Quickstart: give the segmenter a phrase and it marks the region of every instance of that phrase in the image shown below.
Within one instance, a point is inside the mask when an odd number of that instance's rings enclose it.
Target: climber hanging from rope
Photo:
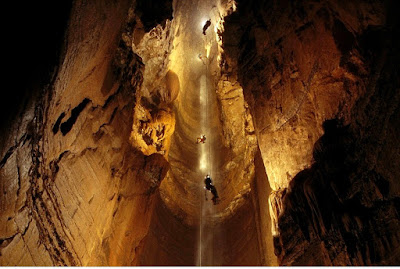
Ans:
[[[212,183],[212,180],[210,176],[208,175],[207,174],[204,181],[205,185],[204,190],[205,188],[205,197],[206,201],[208,200],[207,195],[207,190],[211,192],[213,196],[212,200],[214,205],[216,205],[219,201],[219,197],[217,193],[217,191],[215,187]]]
[[[206,61],[207,57],[203,56],[200,52],[200,54],[198,54],[198,58],[201,60],[204,65],[206,65]]]
[[[211,20],[209,20],[211,19],[207,20],[203,27],[203,35],[206,35],[206,31],[211,24]]]
[[[197,143],[196,141],[197,144],[202,143],[204,144],[206,140],[206,137],[203,133],[201,136],[197,138]]]

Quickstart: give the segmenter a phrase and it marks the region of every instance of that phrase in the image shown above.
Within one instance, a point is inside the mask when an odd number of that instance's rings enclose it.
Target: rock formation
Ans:
[[[238,1],[238,11],[226,18],[223,40],[228,67],[237,73],[252,113],[259,146],[272,191],[270,202],[272,215],[275,250],[281,265],[346,265],[391,264],[398,263],[398,233],[399,217],[398,210],[397,165],[399,153],[398,139],[392,135],[398,131],[399,78],[395,67],[399,62],[398,23],[393,12],[396,8],[394,0],[383,3],[359,1],[346,2],[334,1],[299,1],[295,3],[267,1]]]
[[[129,138],[132,130],[135,102],[144,81],[144,63],[121,39],[121,33],[131,26],[127,11],[132,4],[125,0],[115,4],[104,1],[91,6],[77,0],[72,7],[68,30],[65,35],[66,45],[56,73],[35,104],[27,108],[2,142],[1,180],[2,184],[1,212],[1,265],[130,265],[135,258],[135,251],[146,234],[150,219],[152,209],[155,191],[164,177],[169,166],[164,156],[158,153],[144,154],[130,145]]]
[[[87,2],[78,0],[53,9],[52,15],[42,11],[46,4],[14,8],[23,9],[21,18],[33,31],[25,36],[15,34],[9,80],[15,89],[5,93],[1,104],[0,179],[0,265],[75,266],[148,265],[395,265],[400,263],[400,195],[399,86],[400,43],[396,1],[342,1],[198,0],[194,1],[128,0]],[[205,198],[203,178],[210,173],[220,198],[217,206]],[[206,144],[196,144],[196,137],[206,133]]]

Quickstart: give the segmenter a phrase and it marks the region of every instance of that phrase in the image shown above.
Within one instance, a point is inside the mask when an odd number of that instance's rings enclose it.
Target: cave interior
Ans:
[[[0,100],[0,266],[150,266],[160,265],[213,266],[233,265],[246,266],[283,266],[316,265],[335,266],[400,265],[400,57],[399,2],[395,0],[373,1],[305,0],[295,1],[253,0],[91,0],[13,3],[7,9],[11,16],[5,24],[5,81]],[[212,178],[212,189],[205,185],[206,174]]]

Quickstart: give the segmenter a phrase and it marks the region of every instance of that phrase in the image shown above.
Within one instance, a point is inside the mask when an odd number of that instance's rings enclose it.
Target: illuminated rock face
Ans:
[[[158,152],[150,154],[142,153],[132,146],[129,139],[132,131],[134,107],[137,103],[135,99],[143,84],[144,65],[139,57],[133,53],[131,48],[120,42],[122,32],[130,27],[128,13],[131,3],[124,1],[113,3],[101,1],[88,5],[78,0],[72,8],[63,56],[55,76],[36,104],[28,108],[2,143],[1,180],[1,248],[0,265],[131,265],[135,259],[135,254],[141,241],[147,233],[155,198],[154,194],[170,166],[164,156]]]
[[[394,38],[398,33],[394,12],[395,2],[379,3],[326,1],[322,2],[302,1],[296,3],[264,1],[238,1],[238,11],[225,19],[225,29],[223,40],[228,66],[237,73],[252,113],[259,146],[270,184],[273,190],[270,197],[275,248],[280,264],[287,265],[300,264],[307,265],[315,264],[336,265],[395,264],[399,262],[399,222],[398,207],[399,192],[398,183],[398,159],[399,153],[398,138],[393,136],[399,129],[398,119],[399,79],[394,67],[399,63],[399,42]]]
[[[217,1],[208,1],[186,1],[177,3],[174,9],[174,20],[172,26],[174,37],[174,49],[171,54],[171,63],[170,68],[179,78],[181,91],[174,105],[176,116],[175,132],[172,138],[169,159],[171,168],[167,176],[161,184],[159,202],[156,206],[149,231],[139,263],[143,265],[194,265],[251,265],[274,264],[274,259],[268,255],[273,253],[271,235],[268,247],[265,239],[261,237],[262,225],[268,226],[269,222],[266,218],[263,223],[256,212],[259,206],[256,190],[256,167],[254,163],[257,145],[250,112],[244,100],[242,88],[235,78],[230,78],[219,66],[220,50],[216,28],[227,12],[232,12],[232,1],[222,4]],[[205,175],[210,173],[220,198],[220,203],[214,206],[211,201],[211,194],[205,202],[203,185]],[[205,144],[197,144],[195,139],[204,133],[207,139]],[[209,19],[211,24],[203,35],[203,25]]]
[[[74,1],[57,70],[41,85],[42,90],[32,96],[2,133],[0,144],[0,265],[277,265],[337,265],[399,264],[399,143],[399,48],[394,1],[383,4],[358,1],[341,2],[228,0],[187,1],[104,1],[93,3]],[[220,203],[215,206],[204,198],[203,179],[206,173],[211,174],[220,197]],[[196,144],[196,139],[202,132],[208,136],[205,144]],[[208,18],[212,25],[203,33],[203,24]]]

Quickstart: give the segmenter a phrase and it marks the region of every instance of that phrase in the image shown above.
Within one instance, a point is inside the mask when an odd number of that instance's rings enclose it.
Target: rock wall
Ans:
[[[165,157],[159,153],[145,155],[137,148],[133,147],[130,141],[137,96],[144,81],[144,65],[141,58],[134,53],[131,47],[126,45],[121,35],[136,26],[132,21],[136,3],[127,1],[86,3],[82,1],[75,1],[72,8],[60,61],[52,78],[35,99],[31,100],[10,129],[2,138],[0,171],[1,185],[0,208],[0,265],[80,265],[132,265],[143,237],[147,234],[156,192],[169,167]],[[157,24],[165,20],[164,16],[155,19]]]
[[[260,175],[258,181],[263,188],[267,182],[263,168],[257,173],[254,161],[257,150],[257,143],[248,104],[244,101],[242,86],[237,82],[237,76],[230,76],[227,71],[221,69],[221,41],[217,31],[223,31],[223,18],[234,9],[234,1],[210,1],[176,1],[174,5],[174,18],[172,25],[174,40],[174,48],[170,58],[171,68],[179,78],[181,91],[174,105],[176,113],[176,128],[172,138],[169,158],[171,169],[160,187],[160,199],[153,216],[149,233],[144,242],[143,254],[139,260],[139,265],[269,265],[274,264],[271,235],[268,242],[261,236],[270,234],[270,229],[263,229],[269,225],[268,205],[260,205],[258,201],[260,197],[268,197],[267,189],[262,188],[257,192],[256,173]],[[215,206],[204,198],[203,179],[207,172],[212,177],[221,201]],[[207,139],[205,144],[196,144],[196,138],[202,133],[206,134]],[[209,18],[212,25],[203,33],[203,24]],[[259,209],[267,215],[258,214]]]
[[[341,265],[396,264],[398,260],[398,183],[396,179],[399,171],[395,166],[399,152],[398,141],[392,134],[399,130],[398,119],[399,78],[395,67],[399,62],[398,43],[394,37],[398,35],[398,25],[393,11],[396,7],[395,1],[379,2],[353,1],[349,2],[327,1],[238,1],[237,10],[225,19],[225,30],[223,34],[224,60],[227,67],[237,74],[251,111],[262,157],[273,192],[270,197],[276,255],[281,265]],[[388,156],[395,157],[389,161]]]
[[[192,265],[197,260],[197,221],[199,217],[192,209],[198,209],[198,200],[203,200],[202,184],[182,180],[182,175],[170,184],[165,183],[160,197],[157,190],[171,165],[166,160],[171,156],[175,171],[181,168],[177,163],[189,156],[180,150],[192,147],[186,139],[181,145],[177,138],[184,133],[194,139],[197,123],[188,129],[180,124],[176,133],[174,111],[180,113],[177,121],[199,116],[186,101],[199,99],[190,87],[198,85],[191,80],[193,74],[185,70],[185,58],[176,55],[185,51],[193,36],[191,32],[183,32],[185,25],[171,24],[172,1],[127,1],[86,3],[77,0],[73,4],[59,60],[50,79],[45,80],[38,94],[31,99],[2,141],[0,170],[1,180],[1,265],[95,265],[182,264]],[[211,231],[215,240],[207,243],[207,263],[247,265],[262,264],[259,237],[261,230],[255,208],[259,206],[251,186],[255,177],[254,156],[257,148],[251,117],[240,87],[236,80],[230,80],[220,74],[212,76],[217,69],[217,46],[214,29],[208,31],[207,55],[211,53],[207,87],[212,87],[210,101],[216,116],[210,115],[213,135],[209,137],[209,144],[215,145],[213,161],[218,175],[217,185],[222,199],[216,214],[212,213],[203,228]],[[192,11],[196,14],[198,6],[182,2],[181,17],[189,19]],[[211,0],[206,5],[199,0],[199,6],[211,7],[214,25],[219,15]],[[182,197],[174,191],[182,187],[187,189],[196,188],[196,195],[189,191]],[[180,36],[186,38],[178,50],[179,38],[173,47],[174,39]],[[171,137],[175,133],[173,154],[169,154]],[[186,165],[185,169],[198,173],[197,166]],[[199,33],[199,48],[203,49],[201,30]],[[190,200],[192,208],[181,208],[187,205],[186,195]],[[168,198],[178,201],[172,206],[166,202]],[[238,229],[246,230],[239,237],[235,237]],[[193,70],[199,78],[204,73]],[[195,56],[198,66],[204,67]],[[172,244],[174,249],[166,248]],[[221,244],[229,247],[219,248]]]
[[[279,265],[395,265],[399,263],[400,190],[399,103],[399,29],[396,1],[271,1],[267,0],[175,1],[97,1],[93,4],[78,0],[72,3],[66,31],[55,34],[55,41],[64,38],[53,58],[38,66],[32,64],[19,68],[17,63],[30,61],[19,55],[27,51],[24,45],[14,54],[18,80],[26,79],[20,87],[30,90],[12,110],[2,108],[0,154],[0,265],[80,265],[275,265],[277,257]],[[203,199],[202,179],[207,172],[211,172],[220,196],[220,203],[215,206]],[[203,26],[193,23],[209,17],[212,24],[203,35]],[[200,131],[207,132],[207,144],[194,144]],[[37,67],[31,75],[23,75]],[[172,19],[172,6],[176,16]]]

